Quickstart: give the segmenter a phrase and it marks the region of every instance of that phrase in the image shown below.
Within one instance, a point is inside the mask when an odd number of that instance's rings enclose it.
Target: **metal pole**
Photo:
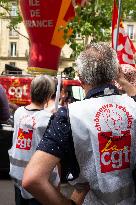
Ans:
[[[117,28],[116,40],[116,44],[114,45],[116,45],[115,49],[117,52],[118,42],[118,37],[120,24],[121,13],[122,7],[122,0],[117,0],[119,1],[118,8],[118,15]]]
[[[60,92],[61,82],[61,74],[58,74],[57,76],[58,82],[56,94],[55,103],[55,111],[59,110],[58,109],[60,96]]]

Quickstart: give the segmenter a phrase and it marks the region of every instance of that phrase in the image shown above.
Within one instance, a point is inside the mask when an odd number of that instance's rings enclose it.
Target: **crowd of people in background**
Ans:
[[[94,43],[89,45],[78,57],[76,63],[77,65],[76,70],[86,95],[84,100],[77,101],[61,86],[60,102],[58,111],[55,110],[55,102],[57,86],[57,80],[47,75],[41,75],[34,78],[31,84],[31,104],[17,108],[14,115],[14,123],[13,144],[9,151],[10,165],[10,175],[14,182],[15,186],[15,205],[70,205],[74,204],[79,205],[98,205],[102,204],[113,205],[132,205],[136,204],[135,184],[136,144],[136,87],[126,80],[122,71],[121,67],[118,63],[116,53],[108,44],[102,43]],[[4,89],[0,85],[0,122],[7,121],[10,115],[9,104]],[[73,188],[71,199],[65,196],[60,192],[61,182],[69,182]],[[115,85],[115,80],[121,87],[121,92]]]

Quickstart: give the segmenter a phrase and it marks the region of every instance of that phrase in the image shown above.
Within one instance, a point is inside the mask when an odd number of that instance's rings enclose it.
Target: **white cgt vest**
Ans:
[[[49,121],[51,114],[51,112],[47,110],[36,111],[32,111],[26,110],[23,106],[19,108],[18,108],[14,116],[14,127],[13,140],[13,144],[10,150],[9,149],[10,165],[10,174],[14,181],[21,191],[22,197],[26,199],[32,198],[33,196],[24,189],[21,187],[23,175],[24,170],[30,159],[36,150],[37,147],[45,131]],[[54,170],[51,177],[51,180],[56,186],[59,181],[57,169],[54,169]]]
[[[80,174],[78,178],[71,183],[76,184],[80,183],[89,182],[90,186],[90,190],[84,202],[84,205],[132,205],[136,204],[135,197],[134,183],[132,177],[132,171],[136,162],[136,102],[131,98],[126,95],[110,95],[112,96],[107,96],[87,99],[80,102],[73,103],[69,105],[69,113],[76,156],[80,167]]]

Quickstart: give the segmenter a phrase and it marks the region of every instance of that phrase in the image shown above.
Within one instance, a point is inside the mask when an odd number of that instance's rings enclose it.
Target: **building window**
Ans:
[[[10,29],[9,32],[9,36],[12,37],[18,37],[18,33],[13,29]]]
[[[129,37],[129,38],[133,40],[134,38],[134,26],[132,25],[127,25],[127,33]]]
[[[16,16],[18,15],[18,11],[17,6],[14,2],[11,6],[11,13],[10,11],[11,16],[15,17]]]
[[[11,42],[10,45],[10,56],[12,57],[16,57],[17,53],[17,43],[15,42]]]

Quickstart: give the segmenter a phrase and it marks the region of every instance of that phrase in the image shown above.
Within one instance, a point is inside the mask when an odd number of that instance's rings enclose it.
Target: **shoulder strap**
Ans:
[[[131,98],[133,98],[136,103],[136,96],[131,96]]]

